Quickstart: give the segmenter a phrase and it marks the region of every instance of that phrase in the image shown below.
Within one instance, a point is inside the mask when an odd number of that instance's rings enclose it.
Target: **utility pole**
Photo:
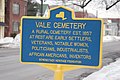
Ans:
[[[41,0],[41,18],[43,15],[43,0]]]
[[[85,5],[84,7],[85,3],[86,0],[85,0],[82,5],[83,11],[83,19],[84,17],[84,9]]]
[[[120,36],[120,19],[118,17],[118,36]]]
[[[96,10],[96,18],[98,18],[98,10]]]

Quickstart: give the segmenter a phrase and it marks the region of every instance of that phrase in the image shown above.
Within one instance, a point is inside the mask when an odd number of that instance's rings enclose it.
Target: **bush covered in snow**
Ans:
[[[19,47],[20,47],[20,34],[17,34],[13,41],[14,46]]]
[[[0,39],[0,44],[8,44],[13,42],[13,37],[7,37]]]
[[[13,37],[7,37],[0,39],[0,47],[5,47],[18,48],[20,47],[20,34],[17,34],[15,38],[13,40]]]

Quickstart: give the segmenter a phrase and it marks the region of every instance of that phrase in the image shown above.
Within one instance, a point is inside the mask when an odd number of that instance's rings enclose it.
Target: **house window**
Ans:
[[[110,26],[108,25],[105,27],[108,29],[110,29]]]
[[[19,30],[19,22],[13,22],[13,32],[18,32]]]
[[[15,3],[13,5],[13,10],[12,8],[13,14],[14,14],[18,15],[20,11],[20,5]]]
[[[109,30],[105,31],[105,35],[111,35],[111,31],[107,31]]]
[[[109,35],[109,31],[105,31],[105,35]]]

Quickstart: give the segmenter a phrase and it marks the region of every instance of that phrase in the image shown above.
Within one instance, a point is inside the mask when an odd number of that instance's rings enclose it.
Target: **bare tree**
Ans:
[[[108,10],[114,6],[119,2],[120,2],[120,0],[118,0],[112,3],[112,0],[111,3],[113,4],[109,5],[108,6],[107,0],[104,0],[104,1],[106,5],[106,10]]]
[[[80,4],[73,3],[73,5],[79,6],[79,7],[83,8],[89,4],[92,0],[81,0],[80,3]]]

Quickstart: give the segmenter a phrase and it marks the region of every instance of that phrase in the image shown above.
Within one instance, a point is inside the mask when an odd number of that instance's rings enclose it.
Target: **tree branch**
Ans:
[[[119,1],[120,3],[120,0],[118,0],[110,6],[106,6],[106,10],[108,10],[118,3]]]
[[[76,5],[82,8],[86,7],[92,0],[89,0],[85,5],[85,1],[87,0],[85,0],[82,5],[79,5],[75,3],[72,4],[75,5]]]

